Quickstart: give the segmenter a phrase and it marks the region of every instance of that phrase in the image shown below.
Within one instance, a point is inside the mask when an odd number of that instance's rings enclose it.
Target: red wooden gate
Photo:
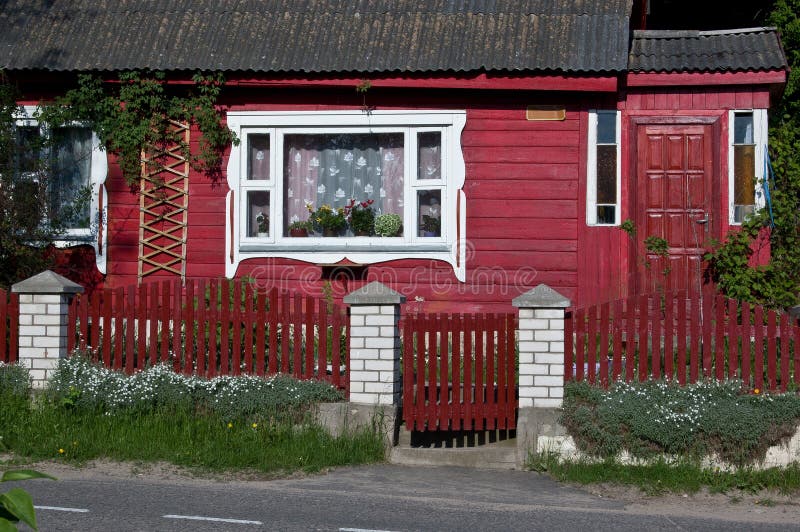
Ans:
[[[422,314],[405,317],[401,323],[403,339],[403,416],[407,430],[487,430],[515,428],[517,403],[516,386],[516,349],[515,335],[517,320],[516,314]]]

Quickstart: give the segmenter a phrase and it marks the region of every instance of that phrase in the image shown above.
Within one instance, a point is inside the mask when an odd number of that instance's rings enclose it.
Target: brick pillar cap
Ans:
[[[47,270],[32,277],[12,285],[12,292],[24,294],[71,294],[82,293],[85,289],[80,285],[68,279],[49,270]]]
[[[406,301],[406,297],[383,284],[377,281],[374,281],[350,293],[343,298],[344,303],[350,305],[380,305],[401,304]]]
[[[533,289],[517,297],[512,300],[512,305],[519,308],[568,308],[572,301],[545,284],[540,284]]]

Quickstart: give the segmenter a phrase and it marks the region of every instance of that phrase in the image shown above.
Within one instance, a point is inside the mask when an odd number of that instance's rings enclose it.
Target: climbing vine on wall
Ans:
[[[723,243],[706,257],[711,261],[712,273],[721,290],[729,296],[775,307],[787,307],[798,303],[800,288],[800,0],[777,0],[766,22],[778,27],[791,71],[782,100],[771,110],[770,117],[769,150],[775,174],[770,187],[772,202],[772,218],[767,208],[745,222],[740,232],[731,232]],[[771,257],[767,265],[752,267],[749,262],[754,242],[762,231],[769,229]]]
[[[194,85],[169,85],[163,72],[153,71],[130,71],[119,74],[118,82],[108,82],[94,75],[80,75],[77,87],[41,109],[41,120],[53,125],[79,121],[88,125],[98,134],[102,146],[109,152],[116,154],[124,177],[130,185],[137,185],[140,177],[143,151],[177,144],[194,169],[214,179],[222,177],[222,156],[225,149],[232,144],[238,144],[238,140],[222,121],[222,114],[216,103],[224,85],[224,78],[220,73],[210,74],[198,73],[193,78]],[[192,124],[201,132],[197,150],[192,150],[181,135],[177,135],[170,125],[171,121]]]

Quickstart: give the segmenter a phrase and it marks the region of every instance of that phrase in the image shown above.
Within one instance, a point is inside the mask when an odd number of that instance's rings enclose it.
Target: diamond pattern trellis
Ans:
[[[143,152],[140,188],[140,215],[138,269],[138,279],[160,272],[185,277],[185,265],[188,210],[188,185],[189,161],[182,151],[178,142],[162,147],[151,146]],[[189,146],[190,134],[189,125],[170,120],[171,131],[179,139],[182,135],[185,146]]]

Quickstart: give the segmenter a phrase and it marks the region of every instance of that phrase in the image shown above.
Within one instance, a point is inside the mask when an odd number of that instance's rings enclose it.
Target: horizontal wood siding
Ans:
[[[467,229],[467,283],[459,283],[448,264],[424,260],[402,260],[370,265],[366,279],[329,281],[336,299],[372,280],[380,280],[403,292],[419,311],[500,311],[510,309],[510,299],[540,283],[546,283],[574,298],[577,287],[578,160],[582,151],[580,103],[571,95],[548,99],[539,97],[522,98],[509,93],[488,94],[465,92],[423,98],[423,92],[382,91],[374,90],[367,94],[368,103],[379,108],[444,108],[467,109],[467,124],[461,140],[466,165]],[[215,182],[193,171],[190,175],[189,217],[186,276],[191,279],[224,275],[225,206],[226,182]],[[138,241],[138,199],[121,178],[114,165],[109,178],[109,264],[105,287],[125,286],[136,281]],[[241,91],[238,99],[229,102],[231,110],[325,110],[358,108],[361,102],[349,91],[325,90],[308,92],[277,90],[269,94]],[[236,276],[254,276],[261,287],[297,290],[320,296],[327,281],[318,265],[282,259],[253,259],[243,261]],[[526,106],[536,103],[557,103],[567,106],[567,120],[552,122],[526,121]],[[192,144],[200,138],[198,131],[192,131]],[[147,277],[145,281],[166,279],[160,275]]]
[[[765,91],[716,86],[705,88],[663,88],[631,87],[624,100],[617,101],[614,95],[531,92],[372,88],[365,98],[349,88],[290,89],[232,87],[226,90],[225,108],[232,110],[322,110],[359,109],[365,104],[378,109],[467,109],[467,123],[461,139],[466,167],[467,253],[466,283],[457,281],[449,264],[424,260],[402,260],[369,265],[366,279],[330,281],[336,299],[369,281],[378,279],[405,294],[417,312],[502,312],[510,310],[510,299],[543,282],[582,305],[625,296],[628,283],[630,258],[627,236],[615,227],[586,228],[586,127],[589,109],[617,107],[623,111],[623,150],[621,159],[623,180],[630,176],[627,130],[631,115],[699,114],[724,116],[727,108],[767,107],[770,95]],[[190,194],[186,276],[192,279],[224,276],[225,198],[228,189],[225,180],[214,181],[192,170],[189,177]],[[122,178],[112,158],[108,182],[108,274],[101,285],[112,288],[136,283],[138,243],[138,198]],[[318,265],[282,259],[253,259],[242,262],[236,276],[252,275],[264,289],[274,287],[320,295],[327,281]],[[532,104],[553,104],[566,107],[565,121],[527,121],[524,110]],[[629,183],[622,181],[622,220],[632,216],[627,190]],[[727,176],[727,150],[722,149],[720,171]],[[158,274],[145,278],[145,282],[171,278]],[[727,204],[727,190],[724,186],[719,208]],[[190,134],[194,147],[201,137],[196,130]],[[727,139],[726,117],[720,134]],[[79,268],[76,262],[71,276],[76,279]]]

